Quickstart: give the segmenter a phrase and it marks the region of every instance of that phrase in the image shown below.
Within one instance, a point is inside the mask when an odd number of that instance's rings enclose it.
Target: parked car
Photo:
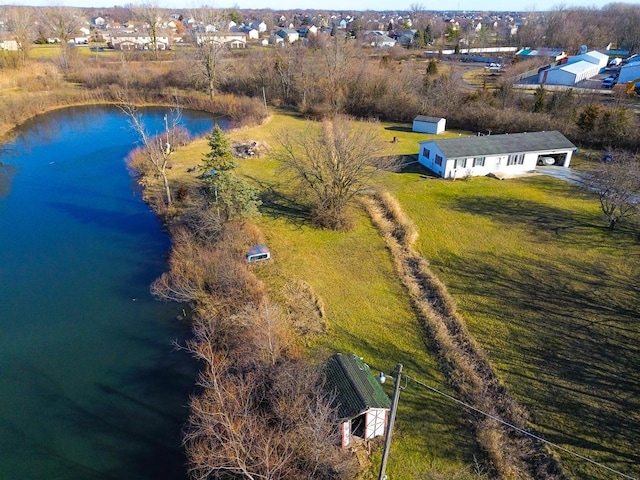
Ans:
[[[555,160],[553,157],[547,156],[539,156],[537,162],[538,165],[543,166],[550,166],[555,164]]]
[[[616,80],[614,77],[610,76],[611,77],[606,77],[602,82],[602,87],[610,89],[611,87],[612,89],[615,84]]]

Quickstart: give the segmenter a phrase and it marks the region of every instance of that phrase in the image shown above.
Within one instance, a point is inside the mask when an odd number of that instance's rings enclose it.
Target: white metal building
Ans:
[[[605,54],[595,51],[591,51],[586,53],[571,57],[563,64],[552,67],[539,73],[539,83],[550,85],[566,85],[570,86],[597,75],[601,69],[607,66],[609,57]]]
[[[632,62],[621,66],[618,79],[618,83],[622,84],[634,81],[640,81],[640,61],[636,62]]]

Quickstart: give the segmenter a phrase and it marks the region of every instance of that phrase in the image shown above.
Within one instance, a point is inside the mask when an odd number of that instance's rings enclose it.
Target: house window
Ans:
[[[524,154],[518,154],[516,155],[510,155],[508,158],[507,162],[507,166],[516,165],[522,165],[524,162]]]
[[[423,148],[423,156],[428,159],[430,158],[430,150],[426,149],[428,148]]]
[[[485,157],[475,157],[473,161],[473,167],[482,166],[482,168],[485,164]]]
[[[435,157],[435,164],[439,166],[443,165],[442,164],[442,160],[443,160],[441,156],[436,154]]]
[[[454,168],[465,168],[466,166],[466,159],[456,159],[454,164]]]

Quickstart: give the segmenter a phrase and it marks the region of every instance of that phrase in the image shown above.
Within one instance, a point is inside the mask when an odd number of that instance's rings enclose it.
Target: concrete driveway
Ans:
[[[551,176],[568,182],[581,187],[586,187],[588,176],[583,172],[577,172],[568,168],[553,166],[537,166],[535,171],[542,174]]]

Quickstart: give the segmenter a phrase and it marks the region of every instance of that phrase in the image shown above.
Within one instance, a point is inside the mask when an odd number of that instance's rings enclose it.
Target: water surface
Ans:
[[[188,396],[194,382],[194,366],[184,353],[175,351],[170,343],[187,335],[187,326],[175,320],[182,307],[155,301],[149,294],[149,285],[164,269],[170,242],[155,215],[143,201],[123,161],[137,140],[125,117],[117,108],[70,108],[41,116],[19,128],[16,140],[0,148],[0,479],[184,479],[184,460],[180,448],[180,429],[186,418]],[[214,122],[210,115],[184,112],[183,125],[196,134],[209,132]],[[149,133],[162,132],[165,109],[146,110],[144,117]]]

